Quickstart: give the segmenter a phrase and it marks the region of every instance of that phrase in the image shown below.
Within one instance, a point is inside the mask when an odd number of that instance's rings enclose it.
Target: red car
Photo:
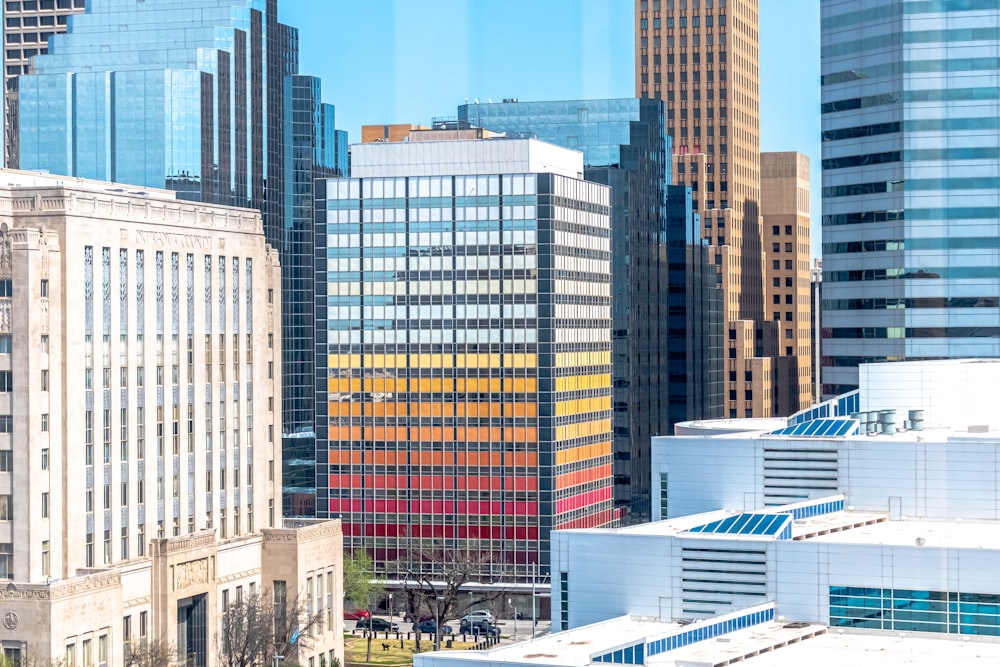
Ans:
[[[368,610],[358,608],[351,610],[345,610],[344,615],[344,620],[352,620],[357,621],[366,620],[371,618],[371,614]]]

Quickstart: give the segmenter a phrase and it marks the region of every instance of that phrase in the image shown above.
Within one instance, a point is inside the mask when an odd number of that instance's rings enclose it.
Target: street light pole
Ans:
[[[537,563],[533,563],[532,572],[532,619],[531,638],[534,639],[537,625],[536,581],[537,573]]]
[[[272,667],[279,667],[279,662],[284,660],[286,656],[282,655],[274,654],[272,657]]]
[[[517,620],[517,610],[512,601],[512,599],[508,599],[508,603],[511,608],[513,613],[514,627],[514,637],[516,641],[518,635]]]
[[[394,613],[393,602],[393,593],[389,591],[388,596],[388,603],[390,614],[390,631],[391,631],[393,620]]]

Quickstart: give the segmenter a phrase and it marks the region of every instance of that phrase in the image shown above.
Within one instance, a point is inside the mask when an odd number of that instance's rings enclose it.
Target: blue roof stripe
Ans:
[[[781,533],[785,527],[790,525],[792,518],[790,514],[743,513],[731,516],[724,519],[688,529],[689,532],[716,534],[741,535],[772,536]]]
[[[809,437],[841,437],[858,433],[858,421],[850,419],[825,419],[821,418],[792,425],[770,432],[769,435],[779,435]]]

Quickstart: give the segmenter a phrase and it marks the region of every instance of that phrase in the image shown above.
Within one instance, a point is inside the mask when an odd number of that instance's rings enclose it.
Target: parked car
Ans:
[[[469,619],[470,622],[482,620],[485,620],[492,624],[495,623],[495,616],[489,611],[484,609],[472,611],[463,616],[463,619]]]
[[[415,623],[419,623],[428,620],[434,620],[434,614],[422,614],[418,616],[410,612],[406,612],[403,617],[403,622]]]
[[[418,623],[418,627],[419,631],[425,633],[436,633],[436,621],[433,619],[426,619]],[[448,634],[453,634],[453,627],[444,623],[441,627],[441,634],[445,635]]]
[[[351,610],[345,610],[344,615],[344,620],[363,620],[371,617],[371,613],[365,609],[356,608]]]
[[[484,619],[476,620],[470,620],[466,617],[460,620],[460,633],[464,634],[500,636],[500,632],[499,628],[488,621]]]
[[[381,618],[372,617],[370,618],[358,620],[356,628],[361,629],[370,630],[378,632],[399,632],[399,624],[394,622],[391,623]]]

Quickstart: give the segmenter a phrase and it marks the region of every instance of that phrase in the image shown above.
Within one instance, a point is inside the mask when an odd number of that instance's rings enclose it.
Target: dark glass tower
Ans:
[[[616,505],[628,508],[631,521],[644,521],[650,518],[650,445],[652,436],[672,434],[676,422],[723,416],[722,303],[716,273],[701,242],[698,216],[693,212],[690,188],[671,187],[671,139],[666,133],[664,104],[660,100],[624,99],[471,104],[458,107],[458,122],[513,135],[531,136],[584,153],[585,179],[611,186],[614,471]]]
[[[74,176],[176,190],[182,199],[256,208],[262,212],[266,239],[278,251],[283,269],[283,365],[282,432],[286,466],[284,513],[311,515],[315,512],[313,361],[313,179],[346,174],[345,138],[334,131],[334,107],[322,103],[319,79],[298,75],[298,31],[277,21],[277,0],[161,0],[145,3],[128,0],[103,0],[72,20],[68,33],[52,36],[49,54],[36,57],[32,74],[20,78],[20,167]]]

